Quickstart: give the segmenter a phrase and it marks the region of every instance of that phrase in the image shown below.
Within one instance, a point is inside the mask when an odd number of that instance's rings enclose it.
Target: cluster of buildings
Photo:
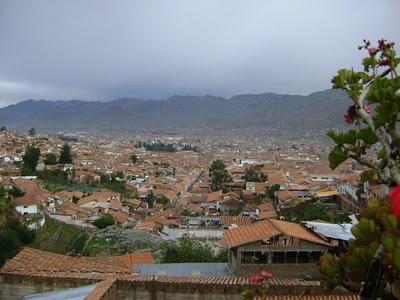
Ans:
[[[227,276],[204,276],[200,274],[176,276],[161,273],[152,275],[140,273],[139,264],[156,264],[151,254],[129,254],[117,257],[68,257],[30,248],[24,249],[0,269],[0,296],[16,299],[26,295],[43,292],[63,293],[68,287],[90,299],[150,299],[195,299],[199,296],[222,300],[226,293],[237,299],[250,284],[248,278],[262,270],[272,271],[276,277],[271,283],[271,295],[304,294],[310,295],[308,299],[324,299],[317,264],[320,256],[328,252],[340,253],[352,237],[351,227],[357,220],[355,216],[369,198],[378,197],[383,190],[372,182],[361,182],[360,175],[363,170],[349,161],[333,172],[329,167],[327,153],[311,146],[291,147],[277,151],[246,150],[195,141],[197,151],[155,152],[135,147],[135,140],[116,137],[111,141],[105,138],[87,137],[71,143],[74,160],[72,165],[43,166],[50,169],[66,170],[73,182],[95,188],[87,190],[47,190],[43,181],[34,176],[21,176],[19,164],[27,144],[34,144],[41,149],[42,156],[38,166],[42,169],[46,153],[58,153],[64,142],[58,138],[17,134],[5,131],[0,133],[0,183],[8,189],[22,190],[23,196],[14,198],[15,209],[22,215],[30,228],[37,229],[44,225],[47,218],[74,225],[89,231],[97,230],[92,222],[106,214],[112,215],[117,225],[144,230],[168,240],[176,240],[184,235],[210,242],[216,248],[224,248],[228,251]],[[333,221],[337,215],[348,214],[349,218],[346,224],[336,224],[317,219],[306,221],[296,218],[308,205],[317,206],[328,211]],[[224,182],[220,190],[212,190],[208,167],[216,159],[222,160],[230,177],[229,182]],[[106,188],[99,183],[106,178],[114,178],[128,193],[121,193]],[[247,181],[243,178],[251,167],[266,176],[264,181]],[[340,291],[342,299],[355,299],[353,295]],[[182,143],[182,139],[165,139],[171,143]],[[130,160],[133,153],[138,161]]]

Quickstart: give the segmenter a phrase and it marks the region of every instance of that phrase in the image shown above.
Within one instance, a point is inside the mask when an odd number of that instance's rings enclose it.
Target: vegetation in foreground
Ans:
[[[378,177],[378,182],[393,187],[400,185],[400,136],[398,130],[398,126],[400,107],[400,78],[397,73],[400,58],[395,55],[394,43],[381,39],[375,48],[369,41],[364,40],[364,45],[359,48],[367,50],[368,54],[363,60],[364,71],[355,71],[351,69],[341,69],[333,79],[333,87],[345,90],[354,103],[349,107],[345,116],[346,123],[357,125],[357,129],[351,129],[346,132],[339,133],[331,131],[327,134],[336,144],[329,156],[330,165],[334,169],[350,157],[373,171],[365,177]],[[329,254],[322,257],[320,262],[321,270],[325,277],[325,282],[328,288],[332,289],[337,286],[342,285],[351,290],[359,292],[361,299],[371,299],[400,297],[400,187],[396,187],[389,198],[370,200],[366,208],[361,211],[359,223],[353,227],[352,232],[356,239],[351,241],[345,253],[338,257]]]
[[[20,220],[18,215],[11,203],[11,199],[7,194],[3,186],[0,186],[0,267],[4,264],[6,259],[13,257],[24,245],[28,244],[33,241],[35,237],[35,233],[27,228]]]

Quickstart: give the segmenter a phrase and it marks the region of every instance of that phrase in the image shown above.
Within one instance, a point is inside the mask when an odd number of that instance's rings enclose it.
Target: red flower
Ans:
[[[352,105],[351,107],[350,105],[347,111],[347,114],[344,115],[345,121],[348,124],[350,124],[354,123],[356,115],[356,109],[355,105]]]
[[[379,50],[379,49],[371,47],[369,49],[368,47],[368,52],[371,57],[375,56],[378,52]]]
[[[273,276],[274,275],[270,272],[265,271],[261,271],[261,273],[260,273],[263,278],[267,279],[271,279]]]
[[[384,58],[380,61],[380,65],[382,66],[386,66],[390,64],[390,60],[388,58]]]
[[[380,50],[384,50],[385,46],[385,41],[382,37],[382,39],[378,41],[378,46]]]
[[[251,280],[252,285],[260,285],[260,284],[263,280],[264,278],[258,275],[256,275],[252,277]]]
[[[369,105],[364,105],[363,108],[369,115],[372,111],[372,107]]]
[[[391,211],[396,217],[400,219],[400,186],[398,186],[391,191],[390,195],[391,207]]]

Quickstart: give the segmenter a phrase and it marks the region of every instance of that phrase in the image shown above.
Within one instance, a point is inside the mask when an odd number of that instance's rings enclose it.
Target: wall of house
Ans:
[[[0,276],[0,299],[15,300],[21,300],[24,296],[58,290],[77,287],[90,284],[96,282],[92,280],[82,280],[74,279],[76,280],[54,279],[44,279],[25,276]]]
[[[20,206],[16,206],[15,208],[17,211],[18,212],[23,215],[26,214],[37,214],[39,212],[38,207],[36,204],[34,205]]]
[[[242,264],[240,267],[240,275],[244,277],[249,277],[259,273],[261,271],[265,270],[273,273],[274,277],[285,278],[302,278],[307,275],[311,275],[313,279],[321,279],[321,274],[316,263],[306,263],[304,264]]]
[[[151,282],[146,284],[118,283],[117,292],[117,299],[124,300],[203,300],[242,300],[243,298],[241,294],[244,290],[243,288],[233,287],[226,289],[220,288],[216,288],[211,285],[177,284],[158,284],[160,283],[152,284]]]
[[[173,282],[169,283],[153,281],[136,281],[118,281],[109,292],[104,295],[101,299],[114,300],[183,300],[242,300],[241,295],[246,288],[245,286],[204,284],[185,284],[177,282]],[[0,299],[15,300],[21,300],[24,296],[51,291],[73,288],[94,283],[97,281],[95,280],[69,279],[63,278],[46,278],[23,276],[4,275],[0,277]]]
[[[235,257],[233,249],[229,252],[229,265],[236,275],[244,277],[252,276],[262,270],[272,271],[277,277],[288,278],[301,278],[307,275],[310,275],[314,278],[320,278],[320,273],[317,265],[314,260],[310,260],[311,253],[316,253],[320,252],[322,254],[327,251],[328,247],[326,246],[316,244],[303,240],[299,240],[298,244],[290,245],[263,245],[259,242],[251,243],[243,246],[237,247],[237,254]],[[277,263],[272,260],[272,253],[284,253],[286,252],[291,253],[296,252],[300,255],[305,253],[310,253],[303,262],[300,260],[300,256],[295,261],[289,261]],[[264,255],[267,255],[266,260],[267,264],[260,260],[257,262],[250,263],[247,261],[242,262],[242,258],[246,252],[260,252]]]

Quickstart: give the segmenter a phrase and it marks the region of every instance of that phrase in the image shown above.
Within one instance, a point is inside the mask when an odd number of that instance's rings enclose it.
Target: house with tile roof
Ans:
[[[332,245],[324,238],[300,224],[278,220],[270,219],[266,219],[259,222],[246,225],[237,228],[225,230],[223,239],[221,242],[228,250],[228,262],[231,269],[238,275],[246,276],[253,274],[258,270],[268,270],[282,277],[290,278],[297,277],[302,277],[307,275],[318,276],[319,274],[316,263],[319,259],[328,249]]]
[[[268,199],[263,202],[256,208],[256,212],[258,219],[258,220],[271,219],[275,219],[277,218],[277,214],[275,209],[271,200]]]

